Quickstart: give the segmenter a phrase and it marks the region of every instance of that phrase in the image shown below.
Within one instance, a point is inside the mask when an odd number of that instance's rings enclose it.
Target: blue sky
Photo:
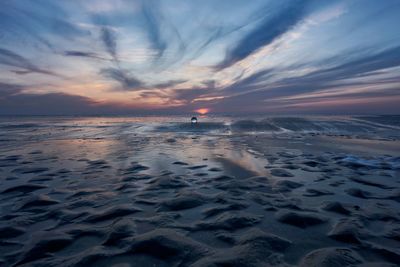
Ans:
[[[0,4],[0,114],[136,114],[191,113],[198,108],[207,108],[214,113],[316,114],[373,114],[400,113],[400,0],[349,0],[345,1],[291,0],[116,0],[61,1],[47,0],[3,0]]]

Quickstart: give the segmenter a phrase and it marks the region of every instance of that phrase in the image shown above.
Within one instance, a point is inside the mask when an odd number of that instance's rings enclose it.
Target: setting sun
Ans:
[[[210,110],[207,108],[201,108],[194,111],[198,113],[200,113],[198,114],[204,115],[208,113],[209,113]]]

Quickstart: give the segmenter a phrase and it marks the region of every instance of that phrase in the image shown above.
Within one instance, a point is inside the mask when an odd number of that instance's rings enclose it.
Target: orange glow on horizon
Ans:
[[[194,111],[200,114],[200,115],[204,115],[208,113],[209,113],[210,109],[206,108],[201,108]]]

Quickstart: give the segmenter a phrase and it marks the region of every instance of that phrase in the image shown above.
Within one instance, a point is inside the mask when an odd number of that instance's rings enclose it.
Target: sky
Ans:
[[[193,114],[198,109],[220,114],[400,114],[400,0],[394,0],[250,0],[67,0],[1,0],[0,5],[0,115],[84,115],[155,114]]]

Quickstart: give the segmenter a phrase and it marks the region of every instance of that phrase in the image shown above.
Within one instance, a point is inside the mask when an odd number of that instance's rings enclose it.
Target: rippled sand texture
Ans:
[[[400,166],[399,117],[338,118],[280,118],[258,119],[201,118],[198,126],[192,126],[182,118],[5,118],[0,120],[0,266],[298,266],[398,266],[400,258]]]

